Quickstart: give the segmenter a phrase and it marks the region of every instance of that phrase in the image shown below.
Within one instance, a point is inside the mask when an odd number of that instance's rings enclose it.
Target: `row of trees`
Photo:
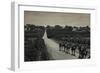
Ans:
[[[50,38],[56,38],[69,37],[90,37],[90,27],[89,26],[83,27],[79,27],[73,26],[75,27],[65,25],[67,26],[63,27],[59,25],[52,26],[48,25],[47,27],[42,26],[38,26],[31,24],[27,24],[24,26],[25,32],[26,33],[28,33],[24,35],[27,37],[43,37],[44,35],[45,29],[47,33],[47,37]]]
[[[56,38],[69,37],[90,37],[90,27],[89,26],[83,27],[77,27],[67,26],[63,27],[59,25],[55,25],[54,27],[50,26],[47,26],[47,34],[48,38]]]
[[[43,26],[36,26],[32,24],[26,24],[24,27],[25,37],[35,37],[33,38],[38,37],[42,38],[44,34],[45,30],[45,27]]]
[[[59,29],[57,30],[63,29],[69,31],[88,31],[89,32],[90,31],[90,27],[88,26],[83,27],[79,27],[73,26],[75,27],[69,26],[66,25],[65,27],[63,27],[59,25],[55,25],[54,27],[48,25],[47,28],[52,29]]]

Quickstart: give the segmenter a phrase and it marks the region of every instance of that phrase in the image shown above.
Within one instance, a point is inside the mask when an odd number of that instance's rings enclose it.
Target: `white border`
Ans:
[[[28,4],[22,3],[12,3],[12,16],[13,14],[12,19],[12,50],[11,69],[16,70],[14,71],[23,70],[38,69],[56,68],[57,66],[57,68],[64,67],[71,67],[75,66],[73,67],[80,66],[87,66],[96,65],[97,56],[96,54],[96,50],[95,46],[93,42],[94,36],[93,36],[95,32],[96,16],[96,8],[94,7],[78,6],[70,5],[65,7],[61,6],[48,6],[38,5],[34,5],[31,3],[26,3]],[[86,59],[82,60],[80,59],[79,61],[79,59],[72,61],[74,60],[64,60],[54,61],[50,61],[34,62],[24,62],[24,11],[41,11],[56,12],[61,12],[65,13],[69,12],[72,13],[87,13],[91,14],[91,59]]]

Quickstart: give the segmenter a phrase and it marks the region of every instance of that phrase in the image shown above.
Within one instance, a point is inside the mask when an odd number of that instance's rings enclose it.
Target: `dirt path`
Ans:
[[[77,57],[75,56],[69,55],[71,54],[66,54],[65,52],[59,51],[59,47],[58,43],[57,43],[53,40],[52,39],[48,39],[46,34],[45,32],[44,38],[43,36],[47,49],[47,50],[51,57],[51,59],[59,60],[64,59],[77,59]]]

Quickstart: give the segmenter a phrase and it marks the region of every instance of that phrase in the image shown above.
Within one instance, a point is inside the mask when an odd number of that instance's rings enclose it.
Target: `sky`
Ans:
[[[49,25],[52,26],[59,25],[64,26],[68,25],[69,26],[74,26],[81,27],[79,26],[83,27],[86,26],[90,26],[90,14],[76,13],[68,13],[54,12],[46,12],[32,11],[24,11],[24,24],[35,24],[33,25],[42,26],[40,25],[45,26]]]

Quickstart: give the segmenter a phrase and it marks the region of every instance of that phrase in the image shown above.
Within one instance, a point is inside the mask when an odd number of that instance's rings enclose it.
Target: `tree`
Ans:
[[[55,29],[61,29],[63,28],[59,25],[55,25]]]
[[[73,30],[72,26],[67,26],[66,24],[65,29],[65,30],[70,31],[72,31]]]

